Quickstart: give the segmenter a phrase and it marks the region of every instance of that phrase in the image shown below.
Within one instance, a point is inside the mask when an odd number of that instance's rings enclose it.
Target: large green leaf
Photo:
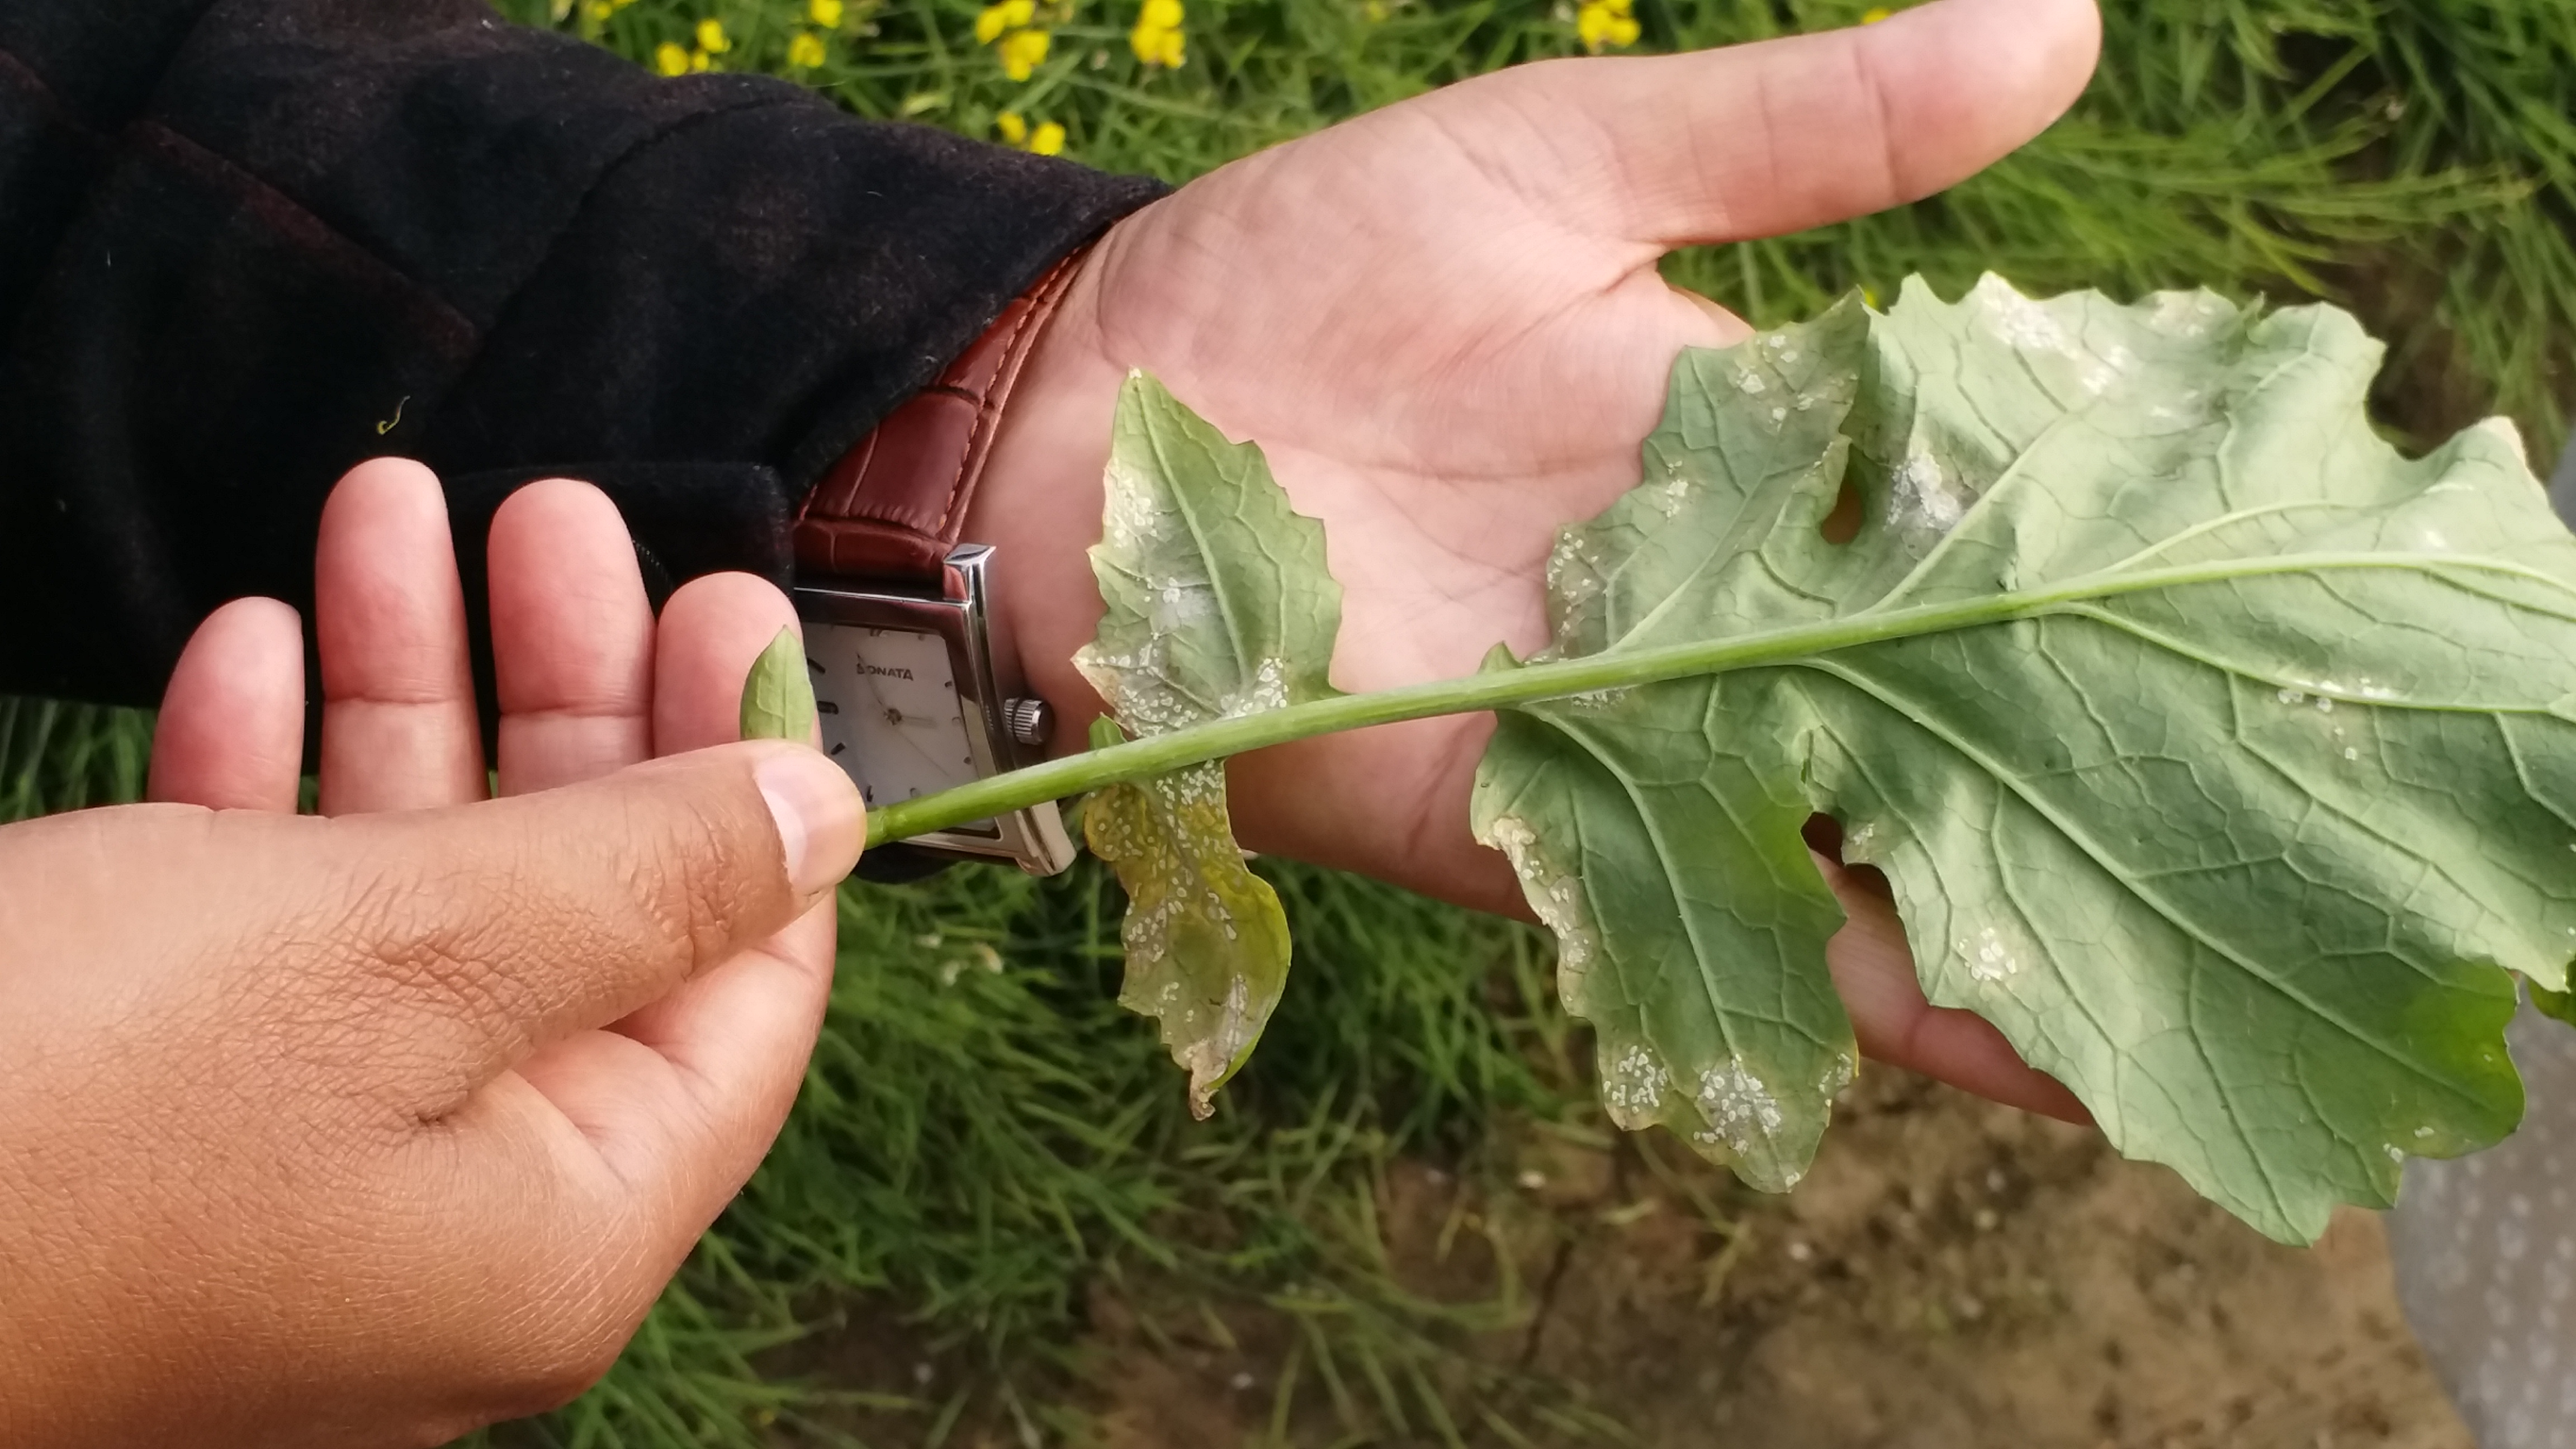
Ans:
[[[1105,538],[1090,552],[1107,611],[1096,638],[1075,660],[1129,732],[1142,736],[1329,696],[1328,672],[1341,592],[1326,568],[1321,524],[1293,512],[1256,448],[1231,443],[1150,379],[1137,374],[1121,393],[1108,472]],[[1118,872],[1129,895],[1123,1004],[1158,1019],[1173,1058],[1190,1073],[1192,1108],[1206,1116],[1213,1092],[1247,1057],[1282,992],[1289,961],[1288,927],[1274,892],[1247,868],[1230,829],[1222,763],[1208,763],[1154,781],[1100,790],[1085,808],[1086,840]]]
[[[2519,973],[2561,989],[2576,924],[2576,546],[2548,512],[2508,427],[2476,427],[2424,460],[2404,460],[2369,431],[2362,399],[2380,352],[2343,313],[2319,307],[2262,315],[2206,294],[2164,294],[2127,308],[2088,293],[2035,303],[1991,277],[1955,305],[1914,284],[1884,317],[1850,301],[1815,322],[1682,358],[1637,491],[1562,539],[1549,572],[1558,659],[1800,629],[1809,643],[1766,666],[1507,710],[1477,784],[1475,829],[1513,858],[1531,903],[1558,933],[1565,1000],[1596,1025],[1605,1103],[1624,1126],[1663,1122],[1761,1187],[1786,1187],[1806,1165],[1854,1050],[1822,953],[1841,916],[1799,838],[1810,810],[1843,822],[1847,855],[1887,872],[1930,998],[1977,1011],[2081,1097],[2122,1152],[2162,1162],[2271,1236],[2312,1239],[2336,1202],[2389,1203],[2405,1154],[2449,1155],[2494,1141],[2517,1121],[2522,1095],[2500,1039]],[[1819,529],[1846,487],[1857,491],[1859,533],[1834,544]]]

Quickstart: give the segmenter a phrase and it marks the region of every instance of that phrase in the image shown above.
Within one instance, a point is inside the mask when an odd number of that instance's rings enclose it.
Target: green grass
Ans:
[[[130,802],[142,796],[149,753],[151,719],[141,712],[46,700],[0,697],[0,823],[61,810]]]
[[[1458,1369],[1491,1378],[1450,1345],[1516,1317],[1511,1297],[1467,1305],[1423,1303],[1396,1286],[1367,1227],[1374,1177],[1400,1151],[1473,1156],[1488,1120],[1557,1113],[1566,1042],[1542,1010],[1544,954],[1531,934],[1366,883],[1290,866],[1273,871],[1300,926],[1298,989],[1212,1124],[1195,1124],[1150,1028],[1114,1006],[1118,896],[1106,873],[1087,866],[1051,882],[980,869],[910,888],[855,888],[844,898],[842,967],[831,1018],[798,1110],[774,1153],[606,1385],[541,1431],[543,1441],[570,1445],[755,1444],[782,1423],[824,1443],[861,1428],[876,1442],[932,1442],[957,1415],[1079,1436],[1085,1356],[1067,1334],[1103,1289],[1130,1300],[1141,1332],[1204,1335],[1210,1312],[1263,1308],[1304,1328],[1309,1394],[1349,1428],[1432,1423],[1457,1397]],[[861,1387],[815,1380],[838,1323],[854,1313],[877,1324],[853,1337],[877,1361]],[[790,1343],[801,1323],[820,1323],[826,1346],[776,1356],[809,1381],[784,1389],[752,1368],[760,1350]]]
[[[1523,1382],[1483,1347],[1527,1313],[1530,1289],[1501,1271],[1461,1302],[1408,1292],[1386,1258],[1380,1179],[1407,1155],[1492,1178],[1516,1132],[1593,1129],[1579,1065],[1584,1049],[1549,1002],[1544,949],[1530,934],[1343,877],[1282,865],[1300,956],[1279,1019],[1212,1124],[1193,1124],[1149,1026],[1115,1008],[1116,891],[1091,867],[1047,883],[976,869],[911,888],[853,888],[834,1009],[799,1108],[767,1166],[707,1241],[607,1382],[566,1413],[499,1432],[503,1442],[617,1445],[1084,1443],[1106,1366],[1087,1326],[1184,1351],[1241,1340],[1270,1371],[1251,1393],[1271,1443],[1615,1442],[1615,1420],[1574,1386]],[[1670,273],[1764,322],[1808,312],[1855,285],[1886,295],[1910,271],[1954,289],[1989,267],[2033,288],[2200,286],[2352,304],[2394,345],[2383,420],[2419,440],[2500,409],[2554,450],[2576,382],[2576,4],[2568,0],[2123,0],[2111,7],[2103,71],[2073,117],[2022,153],[1937,201],[1803,236],[1675,257]],[[1231,158],[1455,78],[1576,48],[1571,9],[1540,0],[1370,5],[1367,0],[1188,0],[1189,65],[1150,73],[1127,53],[1135,0],[1050,7],[1055,49],[1027,85],[1012,84],[974,39],[971,0],[852,0],[812,82],[860,115],[911,118],[988,138],[1004,108],[1066,125],[1076,160],[1183,181]],[[0,702],[0,812],[131,798],[146,733],[139,716]],[[600,20],[517,0],[520,17],[591,34],[639,59],[720,17],[734,42],[725,67],[782,70],[805,0],[635,0]],[[1868,0],[1637,0],[1648,49],[1722,43],[1855,21]]]

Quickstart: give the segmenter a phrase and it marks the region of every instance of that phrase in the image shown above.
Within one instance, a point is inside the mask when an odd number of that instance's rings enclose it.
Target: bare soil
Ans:
[[[1518,1311],[1460,1330],[1454,1361],[1425,1369],[1468,1443],[1627,1442],[1684,1449],[2472,1449],[2397,1314],[2380,1222],[2349,1212],[2313,1250],[2273,1245],[2200,1200],[2167,1170],[2118,1161],[2092,1132],[2002,1109],[1907,1075],[1876,1069],[1848,1093],[1814,1172],[1785,1200],[1739,1192],[1649,1146],[1527,1133],[1517,1160],[1462,1179],[1416,1163],[1389,1172],[1374,1205],[1393,1281],[1435,1303],[1518,1303]],[[1270,1442],[1278,1378],[1296,1362],[1306,1376],[1282,1437],[1294,1444],[1439,1442],[1424,1414],[1360,1437],[1313,1392],[1315,1356],[1277,1313],[1205,1314],[1205,1332],[1170,1331],[1172,1316],[1103,1297],[1093,1311],[1103,1449],[1201,1449]],[[1509,1432],[1478,1422],[1488,1408]]]

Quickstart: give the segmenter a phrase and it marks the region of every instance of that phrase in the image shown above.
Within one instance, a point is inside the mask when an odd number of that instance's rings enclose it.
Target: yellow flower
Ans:
[[[814,24],[826,30],[836,30],[842,25],[845,13],[844,0],[810,0],[809,15]]]
[[[1051,34],[1046,30],[1025,29],[1012,31],[1001,39],[996,48],[1005,75],[1014,82],[1025,82],[1047,55],[1051,46]]]
[[[1130,34],[1131,50],[1144,65],[1178,69],[1185,61],[1185,38],[1181,28],[1185,13],[1182,0],[1145,0],[1137,22]]]
[[[1888,19],[1892,11],[1885,7],[1873,7],[1863,13],[1860,21],[1861,25],[1871,25]]]
[[[1062,153],[1066,139],[1065,129],[1060,123],[1049,121],[1039,125],[1029,139],[1028,148],[1032,153],[1042,156],[1053,156]]]
[[[1028,26],[1034,18],[1034,0],[1002,0],[987,6],[978,16],[975,32],[978,43],[991,44],[1008,31]]]
[[[1577,15],[1578,34],[1587,51],[1596,54],[1606,48],[1622,48],[1632,44],[1640,37],[1640,26],[1631,13],[1632,0],[1585,0]]]
[[[698,49],[710,55],[723,54],[732,47],[721,20],[709,18],[700,21],[696,26],[695,35]]]
[[[789,66],[800,69],[811,69],[822,65],[826,58],[825,44],[820,36],[811,32],[799,32],[790,42],[786,53]]]
[[[690,68],[690,57],[687,51],[675,43],[665,42],[658,47],[655,53],[656,67],[663,76],[678,76],[687,73]]]
[[[609,0],[588,0],[583,9],[585,19],[595,24],[605,22],[614,11],[614,7]]]
[[[691,52],[688,62],[689,69],[692,73],[709,71],[712,67],[712,59],[708,52],[702,49]]]
[[[1024,117],[1016,111],[1004,110],[996,116],[996,129],[1004,141],[1014,147],[1024,144],[1028,134],[1028,127]]]

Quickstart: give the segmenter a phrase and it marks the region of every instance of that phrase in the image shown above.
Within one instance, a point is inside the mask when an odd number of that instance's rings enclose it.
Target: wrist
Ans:
[[[1109,355],[1100,324],[1098,260],[1108,240],[1079,262],[1061,301],[1039,335],[1000,421],[984,479],[969,507],[962,537],[996,548],[994,609],[1002,614],[1029,686],[1046,699],[1059,721],[1057,750],[1082,749],[1089,723],[1105,706],[1072,664],[1073,654],[1094,635],[1102,610],[1087,551],[1098,538],[1117,397],[1128,369]]]

